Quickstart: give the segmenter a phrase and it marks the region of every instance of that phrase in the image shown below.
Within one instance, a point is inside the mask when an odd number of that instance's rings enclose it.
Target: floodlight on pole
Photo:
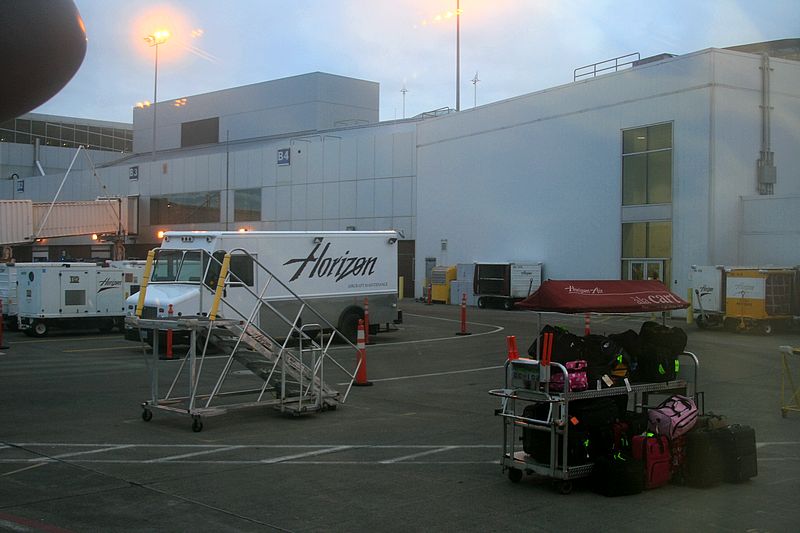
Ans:
[[[408,91],[404,83],[403,87],[400,92],[402,93],[402,101],[403,105],[402,110],[403,110],[402,114],[402,118],[405,119],[406,118],[405,111],[405,100],[406,94]]]
[[[158,67],[158,46],[165,43],[170,38],[170,33],[165,30],[159,30],[150,35],[146,36],[144,39],[150,46],[155,48],[154,79],[153,119],[152,152],[152,157],[155,161],[156,143],[156,125],[157,93]]]

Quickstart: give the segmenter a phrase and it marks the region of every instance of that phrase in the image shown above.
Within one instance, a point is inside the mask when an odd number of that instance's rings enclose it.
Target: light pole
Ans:
[[[144,38],[145,40],[150,46],[155,48],[154,86],[153,111],[153,124],[152,147],[152,157],[155,161],[156,143],[156,119],[157,97],[158,64],[158,46],[166,42],[170,36],[169,32],[165,30],[160,30]]]
[[[460,0],[457,0],[456,17],[456,112],[460,111]]]
[[[406,118],[405,113],[405,97],[408,90],[405,86],[405,84],[404,83],[403,87],[400,92],[402,93],[403,97],[403,108],[402,106],[403,111],[402,118],[404,119]]]

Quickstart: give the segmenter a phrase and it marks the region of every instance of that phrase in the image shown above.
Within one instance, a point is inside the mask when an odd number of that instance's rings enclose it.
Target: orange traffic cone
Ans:
[[[364,321],[360,319],[358,324],[357,343],[357,367],[354,385],[357,386],[372,386],[374,383],[367,381],[366,357],[365,330]]]
[[[508,354],[507,359],[512,360],[519,359],[519,355],[516,342],[516,336],[507,336],[507,342]]]

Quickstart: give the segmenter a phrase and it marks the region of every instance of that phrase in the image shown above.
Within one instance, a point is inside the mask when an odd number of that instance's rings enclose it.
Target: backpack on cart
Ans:
[[[679,370],[679,356],[685,349],[687,340],[685,332],[681,328],[663,326],[655,322],[649,321],[643,323],[639,334],[640,348],[637,364],[636,380],[640,382],[666,382],[676,380]]]
[[[626,351],[609,337],[591,334],[584,337],[584,353],[588,363],[587,376],[591,388],[598,380],[603,388],[622,384],[629,374],[630,368],[630,359]]]
[[[585,360],[577,360],[564,363],[564,365],[567,370],[569,377],[569,391],[582,391],[588,389],[587,371],[586,373],[587,363]],[[550,391],[560,392],[564,390],[564,373],[551,367]]]
[[[549,333],[553,334],[553,344],[551,357],[551,361],[563,364],[569,361],[583,360],[583,338],[571,333],[565,328],[557,326],[545,325],[542,329],[537,339],[535,339],[528,349],[528,355],[533,358],[537,357],[537,344],[542,341],[545,333]]]

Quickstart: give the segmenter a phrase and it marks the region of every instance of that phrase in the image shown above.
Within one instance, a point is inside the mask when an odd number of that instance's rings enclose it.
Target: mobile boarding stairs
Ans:
[[[135,316],[126,317],[126,324],[139,330],[144,351],[144,330],[152,330],[152,355],[146,356],[150,385],[150,398],[142,404],[142,417],[146,422],[152,419],[154,409],[191,416],[193,430],[198,433],[203,427],[203,417],[220,415],[232,410],[262,406],[272,406],[283,413],[297,415],[334,409],[345,402],[363,360],[357,357],[355,369],[350,373],[332,354],[331,345],[335,339],[343,340],[355,350],[359,349],[307,302],[273,274],[253,256],[243,249],[235,249],[225,255],[222,261],[202,250],[198,250],[208,259],[202,280],[215,262],[220,273],[215,289],[201,283],[199,288],[214,295],[208,316],[153,318],[142,318],[145,296],[152,270],[154,251],[149,252]],[[249,256],[267,280],[259,294],[247,288],[253,301],[250,309],[234,308],[225,299],[225,287],[231,280],[240,281],[229,271],[231,256],[239,253]],[[189,346],[165,395],[159,396],[159,336],[168,331],[188,333]],[[284,340],[280,342],[256,324],[255,318],[265,312],[287,328]],[[324,382],[326,361],[349,377],[349,382],[343,394]],[[297,310],[293,317],[287,316],[268,299],[270,288],[289,294]],[[213,370],[204,373],[204,367],[210,367],[210,346],[223,351],[224,366],[216,375]],[[225,386],[228,381],[242,382],[242,374],[252,374],[264,381],[258,386],[243,389]],[[174,393],[183,374],[188,382],[188,394],[180,397]],[[218,318],[219,307],[222,302],[239,318]],[[312,316],[320,322],[301,325],[301,316]],[[233,371],[234,361],[247,370]],[[248,400],[235,402],[235,397]]]

